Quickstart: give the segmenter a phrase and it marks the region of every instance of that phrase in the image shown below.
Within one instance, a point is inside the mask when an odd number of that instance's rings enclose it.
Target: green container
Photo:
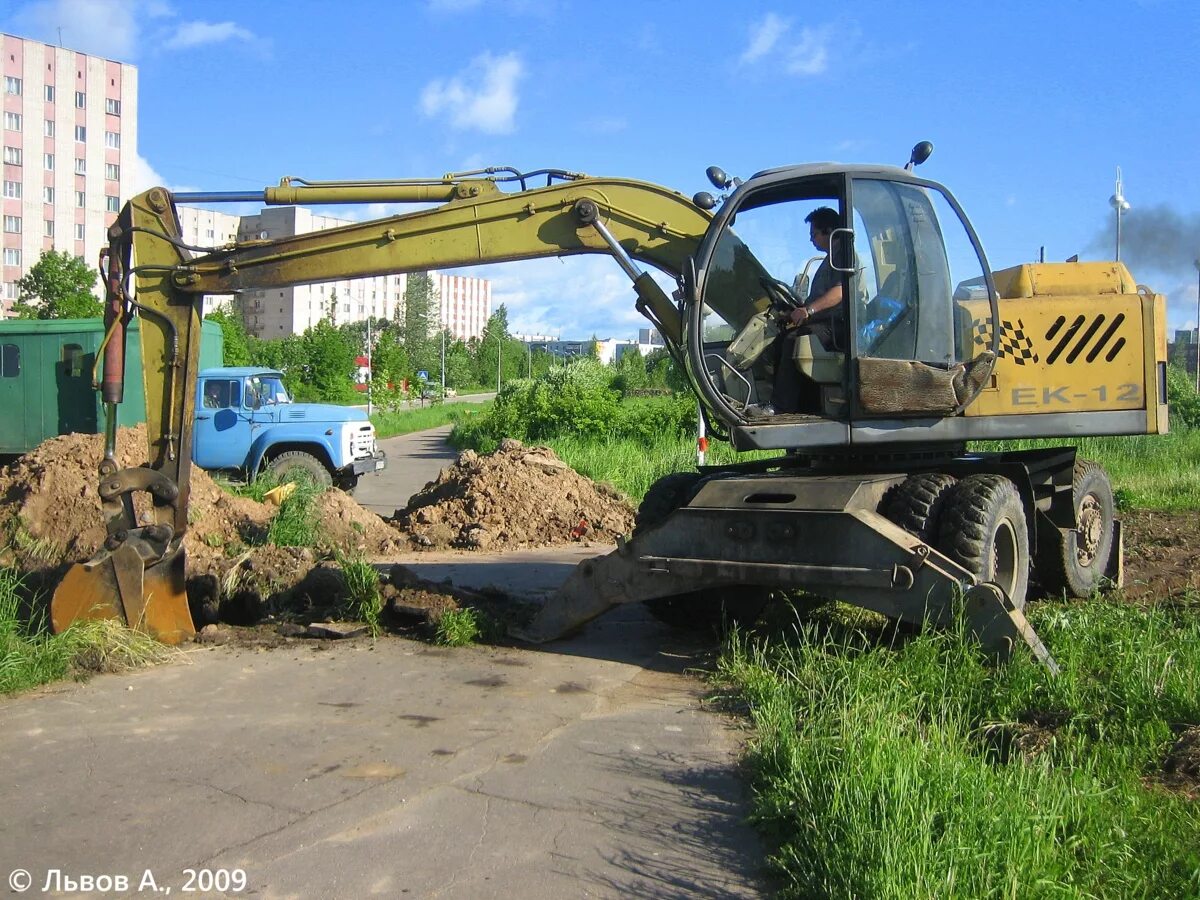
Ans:
[[[0,455],[23,454],[50,437],[70,433],[98,433],[104,426],[103,408],[99,392],[92,388],[93,369],[103,337],[103,319],[32,320],[0,321]],[[118,426],[132,426],[145,421],[145,402],[140,345],[139,319],[135,318],[130,323],[127,345],[124,402],[118,406]],[[199,369],[223,365],[223,335],[217,322],[202,322]]]

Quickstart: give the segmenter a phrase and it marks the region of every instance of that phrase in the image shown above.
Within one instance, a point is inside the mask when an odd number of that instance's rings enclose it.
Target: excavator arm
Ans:
[[[653,184],[548,171],[525,175],[512,170],[487,170],[439,179],[390,182],[305,182],[290,178],[260,193],[174,195],[158,187],[129,200],[109,232],[106,272],[106,345],[103,396],[108,416],[99,487],[108,535],[102,551],[69,571],[53,597],[50,618],[57,631],[82,618],[116,618],[174,644],[195,634],[185,594],[183,538],[187,525],[202,295],[487,263],[589,253],[611,254],[633,281],[636,307],[659,329],[672,353],[681,355],[681,323],[678,309],[639,262],[679,279],[711,223],[711,214],[676,192]],[[189,247],[182,239],[175,203],[232,201],[293,204],[435,203],[439,205],[391,217],[283,238],[242,241],[217,249]],[[133,313],[140,315],[147,415],[147,465],[121,469],[116,462],[115,407],[123,394],[125,326]],[[546,186],[529,188],[528,180],[544,174]]]

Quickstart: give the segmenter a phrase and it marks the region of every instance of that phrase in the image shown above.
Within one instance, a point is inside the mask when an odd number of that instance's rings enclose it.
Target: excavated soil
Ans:
[[[219,620],[244,625],[270,616],[319,617],[346,594],[340,571],[327,561],[339,554],[379,559],[419,549],[508,549],[586,541],[611,541],[632,527],[633,508],[611,488],[593,483],[572,470],[547,448],[530,448],[508,440],[496,453],[483,456],[467,451],[390,521],[383,520],[340,491],[326,491],[316,500],[317,544],[313,549],[275,547],[265,540],[277,507],[230,494],[201,469],[193,468],[188,530],[184,540],[189,597],[198,626]],[[74,434],[50,439],[0,473],[0,565],[14,565],[29,574],[36,587],[52,587],[71,564],[87,559],[99,550],[106,536],[97,487],[102,436]],[[403,587],[385,583],[385,596],[396,608],[425,609],[434,617],[463,604],[464,598],[440,585],[416,585],[406,578]],[[118,431],[117,460],[119,469],[145,464],[145,426]],[[140,498],[135,510],[140,524],[152,522],[152,508]]]
[[[1124,531],[1125,553],[1125,594],[1127,598],[1143,602],[1155,602],[1182,598],[1185,594],[1200,591],[1200,517],[1194,511],[1168,512],[1137,510],[1120,513]]]
[[[547,447],[529,447],[509,438],[492,454],[482,455],[466,450],[453,465],[443,469],[437,479],[411,498],[407,508],[397,511],[393,524],[410,534],[414,546],[427,549],[504,550],[585,540],[611,541],[632,529],[634,509],[612,488],[590,481],[571,469]]]

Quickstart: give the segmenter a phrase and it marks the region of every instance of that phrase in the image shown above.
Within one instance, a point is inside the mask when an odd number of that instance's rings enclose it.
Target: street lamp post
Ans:
[[[1198,392],[1200,392],[1200,257],[1193,261],[1198,273],[1197,317],[1196,326],[1196,343],[1196,357],[1197,361],[1196,372],[1196,387]]]
[[[1130,209],[1130,205],[1123,195],[1123,185],[1121,171],[1117,166],[1116,173],[1115,191],[1110,200],[1110,205],[1114,208],[1116,215],[1116,261],[1120,262],[1121,232],[1121,220],[1122,212]]]

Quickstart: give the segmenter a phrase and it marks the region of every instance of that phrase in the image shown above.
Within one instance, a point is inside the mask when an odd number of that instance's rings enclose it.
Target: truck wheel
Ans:
[[[944,473],[917,473],[907,477],[905,481],[889,490],[881,503],[880,512],[885,518],[932,546],[937,540],[940,516],[946,500],[958,480],[952,476]]]
[[[694,489],[702,477],[699,473],[685,472],[677,472],[666,475],[651,485],[644,497],[635,515],[633,531],[634,536],[659,524],[689,500]]]
[[[726,624],[750,625],[759,617],[769,598],[769,589],[756,586],[737,585],[718,588],[711,588],[687,594],[653,599],[644,603],[650,614],[663,623],[677,628],[701,630],[721,627]],[[699,473],[678,472],[669,474],[655,482],[646,493],[635,517],[634,536],[659,524],[688,501],[702,477]]]
[[[952,560],[964,567],[979,579],[999,585],[1019,610],[1025,605],[1030,573],[1029,537],[1024,505],[1015,485],[1008,479],[996,474],[977,474],[961,479],[946,499],[936,547]]]
[[[675,628],[698,631],[711,630],[720,631],[729,626],[747,627],[757,621],[770,599],[770,589],[752,585],[732,585],[723,587],[713,587],[687,594],[652,599],[643,603],[655,619]]]
[[[1077,459],[1073,473],[1072,493],[1077,529],[1064,530],[1045,525],[1039,528],[1038,545],[1035,562],[1038,581],[1047,592],[1058,595],[1064,592],[1073,597],[1084,598],[1091,596],[1100,585],[1113,549],[1115,505],[1110,481],[1103,468],[1093,461]]]
[[[320,488],[326,488],[332,485],[332,477],[321,461],[311,454],[304,451],[285,451],[270,461],[268,467],[281,482],[287,480],[291,472],[296,471],[307,473],[316,485]]]

